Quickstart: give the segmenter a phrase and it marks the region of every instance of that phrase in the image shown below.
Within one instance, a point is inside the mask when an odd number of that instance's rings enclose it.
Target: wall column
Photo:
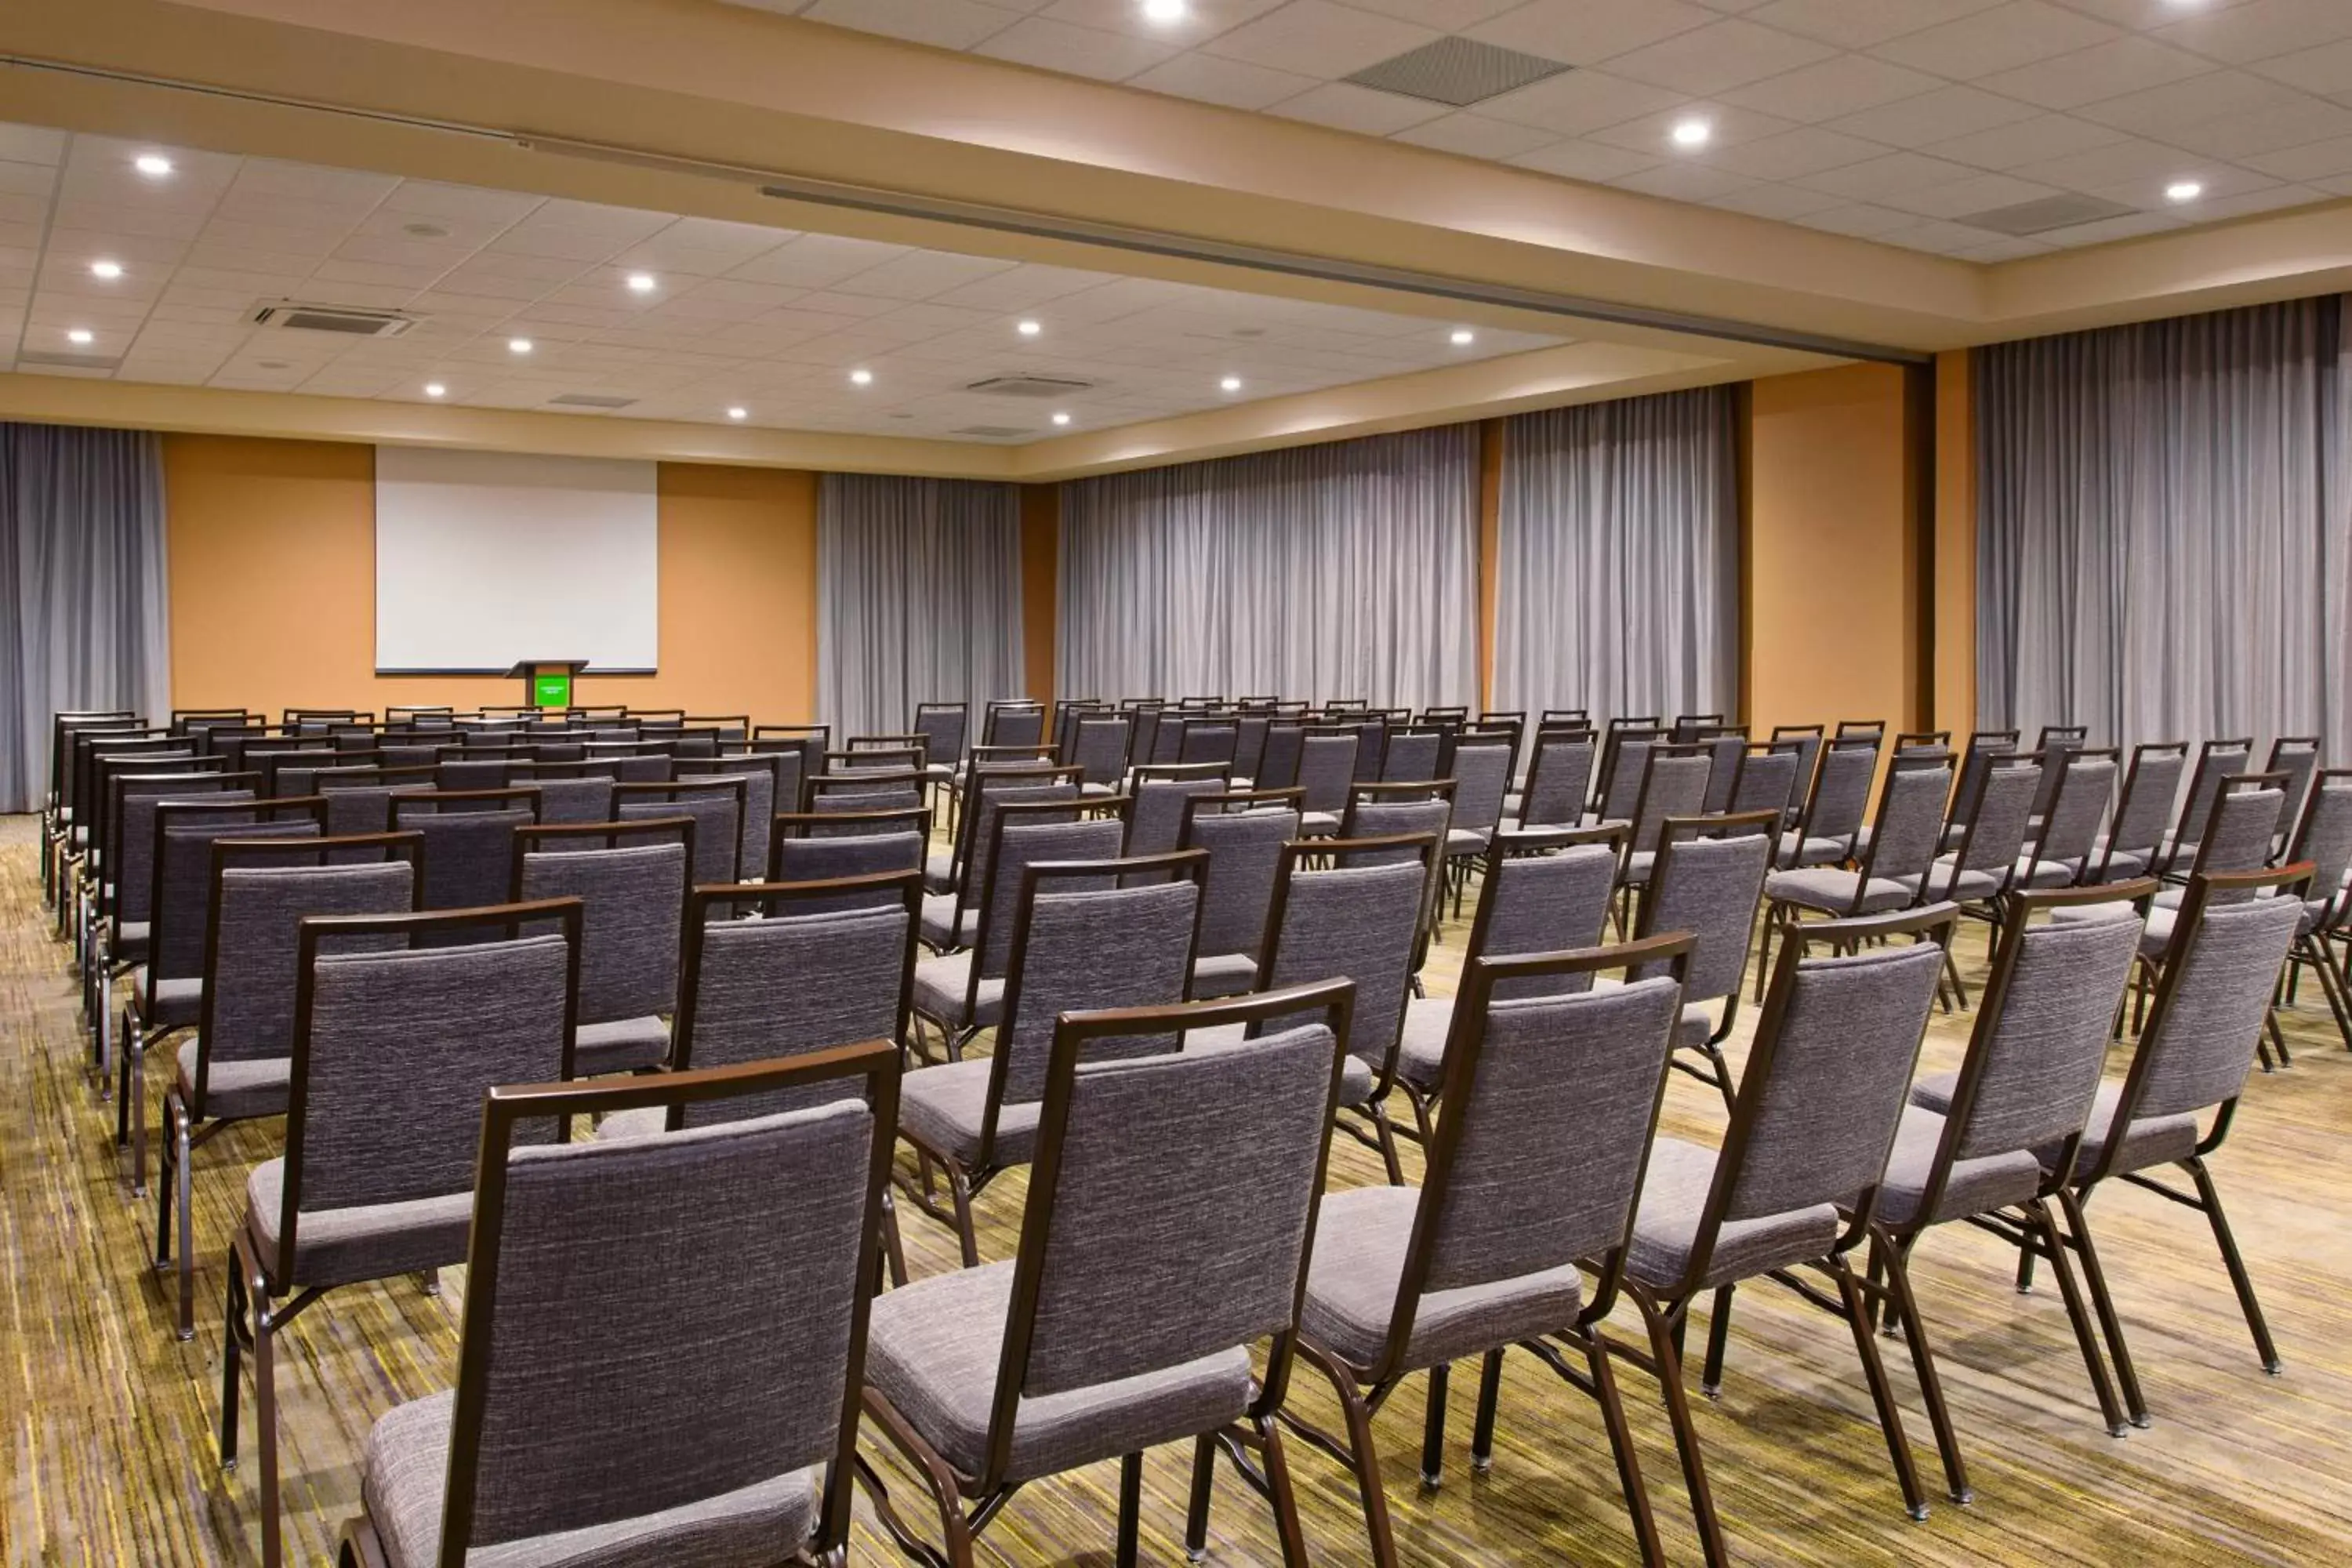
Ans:
[[[1058,606],[1059,487],[1051,483],[1021,487],[1021,575],[1024,628],[1025,694],[1049,704],[1054,700]]]

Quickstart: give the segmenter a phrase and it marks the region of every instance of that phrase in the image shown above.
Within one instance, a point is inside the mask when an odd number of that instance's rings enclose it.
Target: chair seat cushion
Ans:
[[[1247,955],[1235,953],[1200,958],[1193,965],[1191,995],[1195,998],[1217,998],[1244,994],[1255,988],[1257,971],[1256,962]]]
[[[1893,879],[1917,899],[1923,879],[1931,883],[1926,901],[1956,899],[1966,903],[1992,899],[2001,889],[2002,879],[1991,871],[1979,869],[1958,870],[1952,857],[1940,858],[1926,879],[1916,874]]]
[[[924,881],[927,891],[932,893],[947,893],[952,891],[954,885],[952,875],[952,853],[947,850],[935,850],[927,854],[924,865]]]
[[[1846,858],[1849,853],[1847,840],[1810,836],[1801,839],[1795,832],[1786,832],[1780,837],[1778,861],[1782,866],[1800,868],[1833,865]]]
[[[2136,1119],[2126,1141],[2117,1172],[2137,1170],[2180,1160],[2194,1152],[2198,1139],[2197,1119],[2192,1113],[2167,1117]],[[2075,1166],[2078,1174],[2093,1171],[2113,1126],[2122,1090],[2119,1082],[2103,1083],[2095,1099]],[[1941,1115],[1948,1112],[1958,1073],[1944,1073],[1916,1081],[1911,1091],[1911,1103]],[[2053,1144],[2034,1152],[2044,1169],[2054,1167],[2063,1147]]]
[[[971,1165],[979,1160],[992,1063],[983,1058],[918,1069],[901,1079],[900,1128],[929,1149]],[[1001,1106],[992,1163],[1002,1165],[1024,1164],[1032,1157],[1042,1102],[1009,1102]]]
[[[1398,1076],[1425,1092],[1433,1092],[1442,1086],[1444,1051],[1452,1026],[1454,1001],[1450,997],[1408,997],[1400,1044]]]
[[[1080,785],[1080,795],[1091,798],[1109,797],[1117,794],[1117,785],[1100,783],[1082,782]]]
[[[745,1564],[783,1561],[808,1542],[818,1522],[820,1467],[811,1467],[709,1499],[649,1515],[546,1535],[470,1548],[465,1559],[470,1568],[652,1568],[677,1563]],[[362,1472],[362,1501],[385,1550],[387,1568],[433,1568],[439,1561],[455,1405],[453,1390],[399,1405],[377,1420],[367,1439]]]
[[[1370,1102],[1375,1083],[1374,1068],[1361,1058],[1351,1053],[1342,1059],[1339,1102],[1342,1107],[1360,1108]],[[1244,1025],[1233,1024],[1192,1030],[1184,1035],[1183,1047],[1187,1051],[1244,1043]]]
[[[959,921],[956,912],[956,900],[951,893],[930,892],[922,897],[919,924],[922,942],[936,949],[967,948],[978,940],[980,916],[977,908],[966,908]]]
[[[658,1065],[667,1058],[670,1041],[668,1026],[658,1016],[651,1016],[578,1025],[575,1037],[575,1076],[583,1077],[644,1070]]]
[[[625,1140],[664,1135],[667,1131],[667,1110],[659,1106],[648,1106],[615,1112],[607,1116],[596,1125],[595,1135],[599,1142]]]
[[[1947,1124],[1944,1114],[1915,1103],[1906,1107],[1879,1194],[1877,1215],[1882,1221],[1898,1227],[1958,1219],[2029,1201],[2041,1187],[2042,1165],[2031,1152],[2021,1151],[1955,1161],[1934,1214],[1922,1217],[1918,1210]]]
[[[1452,827],[1447,830],[1445,844],[1445,854],[1450,857],[1483,854],[1489,846],[1492,829],[1471,827]]]
[[[2082,873],[2082,863],[2074,861],[2040,860],[2022,855],[2016,863],[2014,875],[2017,882],[2029,889],[2053,889],[2072,886]]]
[[[200,977],[166,979],[156,984],[149,969],[143,966],[134,972],[132,984],[134,1001],[143,1026],[149,1029],[173,1029],[196,1026],[202,1017],[203,982]]]
[[[1338,814],[1321,811],[1307,811],[1301,814],[1299,830],[1302,837],[1326,837],[1338,836],[1340,826],[1340,819]]]
[[[926,763],[923,771],[926,776],[932,779],[945,780],[954,778],[958,772],[958,764],[943,761]]]
[[[1370,1367],[1385,1346],[1422,1192],[1416,1187],[1370,1186],[1331,1194],[1319,1208],[1301,1325],[1319,1344],[1358,1368]],[[1571,1263],[1520,1278],[1423,1294],[1417,1306],[1402,1370],[1412,1370],[1476,1355],[1488,1350],[1571,1326],[1581,1306],[1580,1271]]]
[[[1001,1017],[1005,984],[1003,977],[982,978],[978,986],[975,1008],[966,1005],[972,996],[970,984],[974,952],[970,949],[950,954],[919,956],[915,966],[912,991],[913,1006],[925,1016],[952,1029],[992,1027]]]
[[[1671,1138],[1659,1138],[1654,1146],[1639,1200],[1627,1267],[1632,1276],[1655,1289],[1668,1289],[1682,1282],[1714,1177],[1716,1152]],[[1839,1223],[1834,1206],[1827,1204],[1775,1215],[1723,1223],[1699,1285],[1708,1287],[1737,1280],[1825,1255],[1835,1240]]]
[[[984,1468],[988,1428],[1009,1311],[1014,1265],[1003,1263],[938,1275],[885,1293],[872,1304],[866,1381],[959,1471],[976,1475]],[[1016,1413],[1007,1479],[1022,1481],[1213,1430],[1243,1416],[1251,1395],[1251,1371],[1247,1351],[1235,1347],[1167,1369],[1051,1394],[1023,1397]],[[933,1071],[937,1068],[908,1076],[908,1085]]]
[[[2141,875],[2147,868],[2149,857],[2145,853],[2124,850],[2108,851],[2107,841],[2103,836],[2095,842],[2090,866],[2095,870],[2104,863],[2109,880],[2127,879]]]
[[[1773,872],[1766,879],[1765,892],[1769,900],[1811,910],[1827,914],[1870,913],[1902,908],[1915,900],[1916,888],[1892,879],[1872,878],[1856,908],[1856,892],[1863,880],[1861,874],[1827,866]]]
[[[193,1103],[200,1041],[193,1037],[181,1044],[176,1054],[177,1085],[182,1099],[204,1119],[228,1120],[279,1116],[287,1113],[290,1091],[291,1057],[212,1061],[207,1068],[205,1102],[198,1109]]]
[[[325,1287],[380,1279],[466,1263],[473,1204],[472,1190],[434,1197],[338,1209],[306,1210],[300,1215],[291,1269],[280,1265],[278,1247],[284,1193],[284,1160],[279,1157],[256,1167],[248,1178],[247,1227],[262,1264],[281,1285]]]
[[[152,924],[147,921],[117,921],[114,924],[110,948],[110,958],[117,963],[142,963],[149,954]]]

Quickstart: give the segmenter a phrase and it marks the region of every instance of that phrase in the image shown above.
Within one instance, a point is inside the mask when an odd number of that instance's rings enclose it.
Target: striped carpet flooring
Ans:
[[[1977,1501],[1905,1518],[1844,1327],[1775,1290],[1742,1291],[1722,1400],[1696,1403],[1711,1477],[1734,1553],[1744,1562],[1801,1563],[2312,1563],[2339,1557],[2352,1542],[2352,1187],[2346,1180],[2352,1063],[2310,991],[2288,1022],[2295,1068],[2252,1082],[2216,1171],[2287,1365],[2280,1379],[2262,1374],[2201,1218],[2120,1186],[2100,1197],[2095,1218],[2157,1423],[2119,1441],[2104,1434],[2054,1291],[2015,1296],[2005,1247],[1957,1226],[1925,1242],[1914,1273],[1972,1469]],[[273,1152],[277,1123],[241,1126],[198,1152],[198,1335],[184,1345],[172,1337],[170,1298],[146,1265],[152,1206],[130,1200],[102,1106],[84,1073],[74,984],[39,903],[32,820],[0,817],[0,1563],[11,1564],[247,1564],[259,1561],[253,1474],[223,1471],[215,1458],[226,1237],[241,1209],[244,1171]],[[1511,1358],[1492,1474],[1474,1478],[1466,1455],[1475,1376],[1454,1379],[1445,1485],[1430,1493],[1416,1479],[1424,1386],[1414,1379],[1376,1422],[1401,1554],[1408,1564],[1624,1562],[1633,1549],[1596,1410],[1526,1356]],[[408,1281],[336,1291],[287,1332],[280,1369],[290,1560],[323,1563],[357,1500],[362,1445],[374,1417],[454,1378],[462,1270],[434,1299]],[[1117,1468],[1108,1464],[1027,1488],[982,1539],[983,1562],[1108,1564],[1114,1534]],[[1296,1444],[1292,1462],[1314,1559],[1349,1564],[1368,1559],[1353,1484],[1334,1464]],[[1651,1384],[1622,1373],[1646,1477],[1673,1560],[1699,1560],[1667,1428]],[[1230,1566],[1279,1562],[1263,1506],[1226,1474],[1216,1495],[1209,1561]],[[1142,1520],[1146,1562],[1179,1562],[1190,1451],[1150,1455]],[[982,1248],[992,1260],[1013,1253],[1024,1184],[1015,1172],[979,1200]],[[1712,1142],[1723,1122],[1714,1092],[1676,1074],[1665,1114],[1669,1132]],[[922,1277],[954,1267],[953,1238],[911,1210],[903,1218],[912,1270]],[[1888,1358],[1924,1476],[1938,1474],[1908,1366]],[[1343,1138],[1335,1147],[1335,1184],[1379,1181],[1377,1159]],[[1923,1071],[1955,1065],[1966,1016],[1935,1024]],[[1450,925],[1431,963],[1433,990],[1450,990],[1467,922]],[[1303,1365],[1291,1395],[1313,1419],[1336,1426],[1336,1404]],[[852,1560],[895,1561],[889,1543],[861,1519]],[[870,1444],[900,1500],[923,1516],[912,1477]],[[1983,967],[1978,927],[1965,938],[1964,969]]]

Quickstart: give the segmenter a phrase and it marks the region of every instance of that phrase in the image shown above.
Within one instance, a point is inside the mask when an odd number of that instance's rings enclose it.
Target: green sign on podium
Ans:
[[[584,670],[587,661],[577,659],[529,659],[517,662],[507,674],[524,680],[527,698],[531,706],[541,709],[563,710],[573,705],[574,682],[578,674]]]

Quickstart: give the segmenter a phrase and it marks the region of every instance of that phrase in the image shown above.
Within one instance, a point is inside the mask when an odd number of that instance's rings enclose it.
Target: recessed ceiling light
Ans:
[[[2165,195],[2169,201],[2176,203],[2186,203],[2196,199],[2203,194],[2202,183],[2192,180],[2183,180],[2168,184],[2165,190]]]
[[[440,398],[446,395],[446,389],[443,384],[436,382],[425,384],[423,390],[427,398]]]
[[[1708,121],[1699,118],[1690,118],[1675,122],[1671,131],[1671,139],[1678,147],[1694,148],[1706,144],[1712,137],[1712,126]]]
[[[651,273],[635,272],[628,275],[625,281],[627,289],[635,293],[645,294],[654,291],[658,282]]]
[[[1220,383],[1221,391],[1232,393],[1241,391],[1243,384],[1242,379],[1238,376],[1229,375],[1223,378]]]
[[[1043,332],[1042,323],[1034,320],[1023,320],[1017,323],[1016,329],[1020,335],[1026,337],[1036,337]]]
[[[1455,346],[1468,346],[1475,342],[1475,334],[1472,330],[1463,328],[1454,330],[1450,334],[1449,342]]]
[[[173,171],[174,165],[169,158],[155,153],[138,155],[134,160],[134,168],[142,174],[151,178],[162,178],[170,175]]]
[[[727,416],[730,420],[740,421],[748,418],[748,411],[745,407],[738,405],[729,407],[726,411]]]
[[[87,329],[72,329],[67,333],[68,341],[76,346],[86,346],[94,342],[94,333]]]
[[[853,384],[863,387],[870,384],[874,378],[871,370],[860,368],[850,372],[849,379]]]
[[[123,275],[123,268],[120,262],[110,259],[100,259],[91,264],[90,270],[93,275],[101,279],[111,280],[119,279]]]
[[[1071,423],[1072,416],[1066,412],[1055,412],[1051,417],[1053,424],[1058,426],[1067,426]]]
[[[530,338],[518,337],[509,340],[508,345],[510,353],[520,355],[527,355],[533,351],[534,345]]]
[[[1157,25],[1167,26],[1184,21],[1188,15],[1187,0],[1141,0],[1140,9],[1145,19]]]

